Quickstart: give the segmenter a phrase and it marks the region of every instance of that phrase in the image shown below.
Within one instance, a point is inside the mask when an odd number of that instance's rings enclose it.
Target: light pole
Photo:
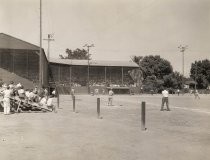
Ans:
[[[42,39],[48,41],[48,45],[47,56],[49,62],[50,59],[50,42],[55,40],[53,38],[52,40],[53,34],[48,34],[48,38],[46,39]]]
[[[187,45],[185,46],[184,46],[181,45],[177,47],[179,48],[181,53],[182,53],[182,72],[183,76],[182,80],[183,90],[184,88],[184,54],[185,50],[189,47]]]
[[[195,67],[196,65],[195,72],[195,91],[197,88],[197,75],[198,69],[197,62],[195,62]]]
[[[182,66],[183,78],[184,76],[184,54],[185,50],[189,47],[187,45],[185,46],[180,45],[178,48],[179,48],[181,53],[182,53]]]
[[[87,44],[86,44],[82,47],[87,47],[88,59],[88,75],[87,79],[88,77],[87,81],[88,85],[87,83],[88,90],[88,94],[90,94],[90,90],[89,79],[89,71],[90,73],[89,69],[90,71],[89,67],[90,69],[90,64],[89,59],[90,61],[90,56],[89,51],[91,47],[94,47],[94,44],[89,45]]]

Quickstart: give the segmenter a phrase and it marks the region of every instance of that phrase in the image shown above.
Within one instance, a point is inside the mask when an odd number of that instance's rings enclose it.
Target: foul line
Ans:
[[[183,107],[179,107],[171,105],[170,104],[171,107],[169,108],[174,108],[178,109],[189,110],[195,112],[203,113],[208,114],[210,115],[210,111],[205,111],[200,109],[196,109]],[[160,107],[160,105],[158,105],[151,103],[147,103],[147,104]]]

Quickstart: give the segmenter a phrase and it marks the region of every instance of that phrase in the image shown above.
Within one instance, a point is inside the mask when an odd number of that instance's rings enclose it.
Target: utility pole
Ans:
[[[48,38],[46,39],[42,39],[48,41],[48,45],[47,56],[48,62],[50,59],[50,42],[55,40],[53,38],[52,40],[53,34],[48,34]]]
[[[89,71],[90,73],[89,69],[90,71],[89,67],[90,69],[90,64],[89,59],[90,61],[90,56],[89,51],[91,47],[94,47],[94,44],[89,45],[87,44],[86,44],[82,47],[87,47],[88,59],[88,81],[87,79],[88,85],[87,83],[88,90],[88,94],[90,94],[90,89],[89,80],[90,82],[89,77]]]
[[[40,0],[40,43],[39,58],[39,87],[41,88],[43,84],[43,67],[42,62],[43,64],[42,60],[43,62],[42,58],[43,60],[42,55],[42,0]]]

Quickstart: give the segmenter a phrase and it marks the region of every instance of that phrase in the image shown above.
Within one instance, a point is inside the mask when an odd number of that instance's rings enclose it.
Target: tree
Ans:
[[[154,75],[150,76],[147,76],[145,80],[144,81],[144,91],[149,92],[152,90],[156,92],[160,92],[158,91],[163,89],[163,84],[164,84],[163,80],[159,79],[156,79],[158,78]]]
[[[146,56],[141,60],[141,64],[140,64],[142,68],[144,75],[144,80],[147,76],[151,76],[155,75],[157,79],[163,79],[163,76],[167,75],[173,72],[173,69],[169,61],[166,60],[157,55],[154,56],[152,55],[148,56]]]
[[[172,87],[169,85],[175,86],[180,85],[180,81],[179,80],[179,84],[176,79],[171,79],[172,77],[171,77],[173,73],[173,69],[169,61],[166,60],[157,55],[153,56],[154,55],[146,56],[145,57],[139,56],[132,56],[132,61],[139,65],[139,69],[142,73],[141,78],[142,76],[141,80],[143,81],[145,91],[153,90],[157,90],[158,91],[162,89],[164,84],[164,86],[168,86]],[[132,76],[137,78],[138,76],[136,72],[134,72],[134,76]],[[170,75],[169,77],[165,77],[165,82],[163,77],[169,75]],[[175,76],[179,73],[174,73],[173,77]],[[171,81],[175,81],[176,82],[171,82]]]
[[[60,55],[58,56],[62,59],[76,59],[85,60],[83,59],[87,60],[88,58],[88,53],[85,49],[81,49],[77,48],[78,49],[72,50],[67,48],[66,51],[67,56]],[[89,55],[90,57],[90,54]]]
[[[195,62],[191,64],[190,77],[194,79],[197,83],[197,87],[201,89],[207,88],[210,82],[210,61],[207,59],[203,60],[195,61]]]
[[[166,75],[163,77],[164,85],[164,86],[168,88],[172,88],[177,89],[182,88],[183,76],[178,72],[174,72],[172,73],[168,74],[170,75]]]
[[[134,69],[128,72],[131,77],[135,83],[136,83],[138,87],[141,87],[142,85],[143,78],[143,74],[141,70],[139,69]]]
[[[143,58],[142,56],[135,56],[135,55],[131,57],[132,61],[139,65],[140,65],[140,63]]]

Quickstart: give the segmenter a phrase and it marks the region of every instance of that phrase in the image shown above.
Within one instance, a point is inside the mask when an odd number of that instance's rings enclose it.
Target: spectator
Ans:
[[[52,96],[55,97],[56,96],[56,92],[55,88],[52,92]]]
[[[95,93],[95,95],[99,95],[99,89],[96,88],[94,91]]]
[[[56,109],[54,105],[53,104],[53,97],[54,96],[50,95],[47,101],[47,108],[51,108],[52,110],[52,111],[56,112]]]
[[[105,95],[105,89],[102,89],[102,94]]]
[[[30,90],[28,89],[25,90],[25,95],[28,100],[29,98]]]
[[[38,91],[39,101],[41,101],[41,100],[45,95],[44,87],[41,87]]]
[[[40,106],[44,106],[47,105],[47,97],[43,96],[45,97],[42,97],[39,103]]]
[[[48,97],[48,91],[46,87],[44,90],[44,96]]]
[[[22,86],[21,83],[18,83],[16,86],[17,90],[18,89]]]
[[[25,91],[23,86],[20,86],[19,90],[18,91],[18,95],[20,99],[24,99],[25,97]]]
[[[37,92],[34,90],[30,90],[29,97],[29,101],[34,102],[38,102],[38,98],[39,99],[37,94],[34,94]]]
[[[14,87],[14,82],[12,80],[9,85],[9,88],[13,90],[15,86]]]

